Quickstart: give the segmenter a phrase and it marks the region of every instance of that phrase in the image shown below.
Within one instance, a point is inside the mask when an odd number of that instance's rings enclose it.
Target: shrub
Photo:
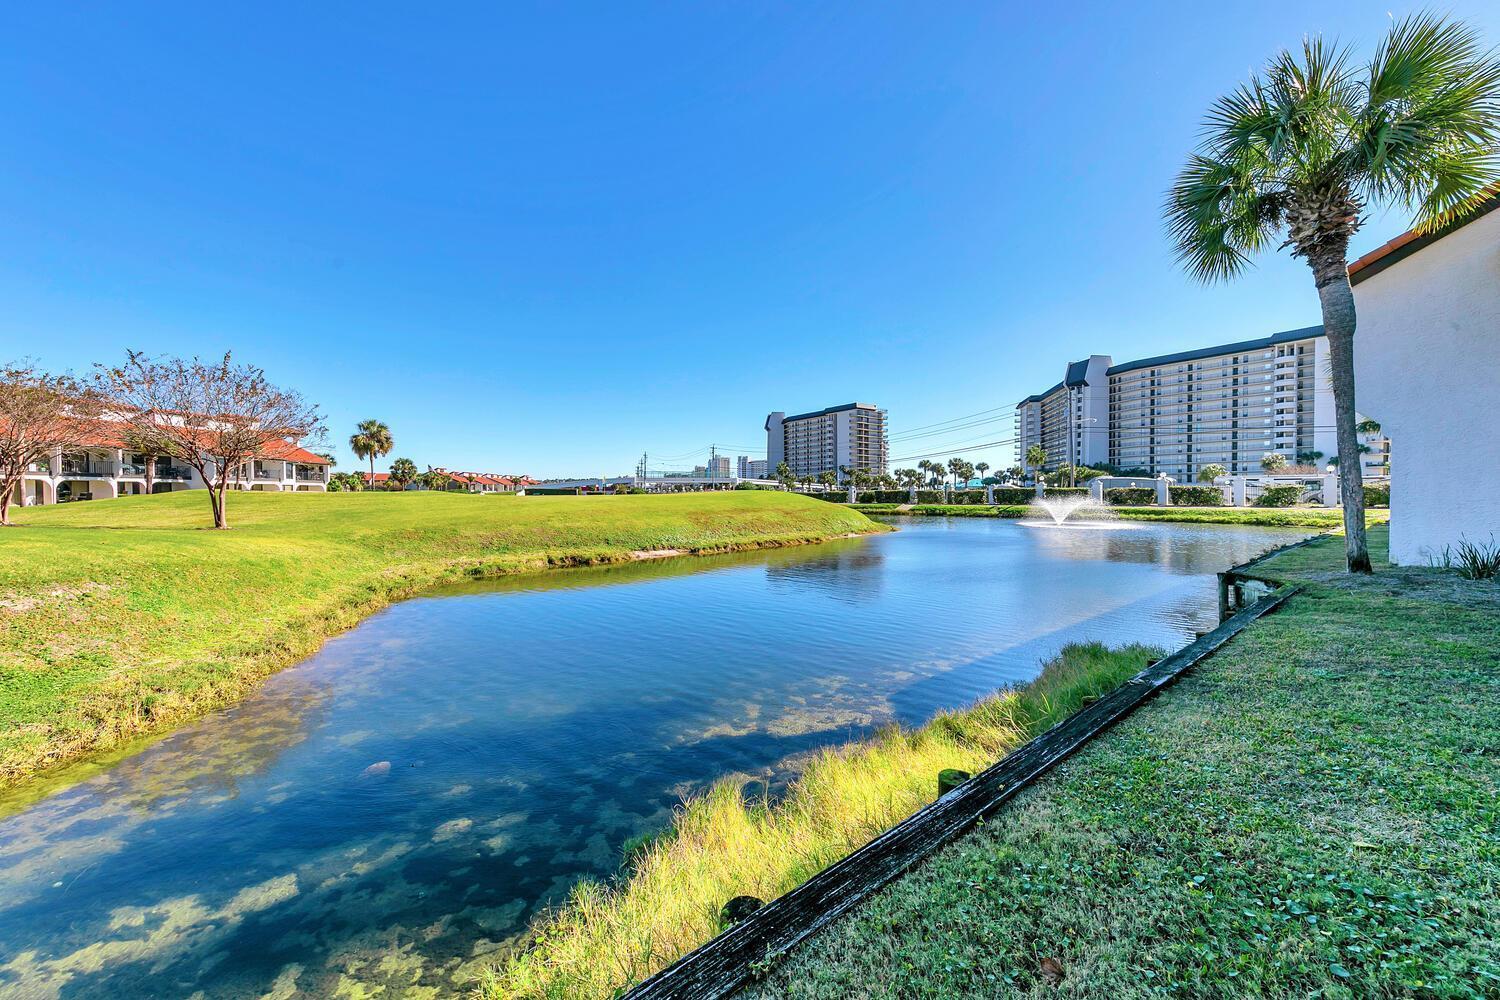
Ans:
[[[1266,488],[1262,493],[1252,504],[1258,507],[1289,507],[1295,505],[1303,492],[1302,487],[1294,484],[1285,484]]]
[[[1169,493],[1172,505],[1181,506],[1222,506],[1224,503],[1223,492],[1215,486],[1187,486],[1169,486]]]
[[[1107,503],[1114,506],[1148,506],[1156,504],[1156,489],[1143,487],[1111,488],[1104,491],[1104,497]]]
[[[994,492],[995,503],[1005,505],[1026,505],[1036,498],[1034,489],[1018,487],[996,488]]]
[[[917,499],[919,503],[930,504],[941,504],[946,500],[943,491],[930,489],[924,490],[919,489],[917,493]]]
[[[1454,551],[1445,546],[1443,557],[1443,566],[1456,568],[1460,577],[1469,580],[1494,580],[1500,577],[1500,548],[1492,535],[1489,544],[1471,542],[1462,538]]]
[[[1388,484],[1381,484],[1377,485],[1364,485],[1364,504],[1367,508],[1374,507],[1390,507],[1390,488]]]
[[[1082,487],[1057,487],[1047,486],[1045,495],[1054,497],[1073,496],[1088,496],[1090,492],[1088,488]]]

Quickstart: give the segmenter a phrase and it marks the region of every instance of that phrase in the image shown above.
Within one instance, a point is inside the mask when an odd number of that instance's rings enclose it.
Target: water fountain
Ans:
[[[1045,513],[1049,519],[1045,520],[1029,516],[1018,523],[1030,527],[1058,527],[1092,529],[1113,529],[1133,526],[1121,521],[1110,506],[1086,496],[1044,497],[1034,499],[1028,507],[1028,511]],[[1081,513],[1081,517],[1072,518]]]

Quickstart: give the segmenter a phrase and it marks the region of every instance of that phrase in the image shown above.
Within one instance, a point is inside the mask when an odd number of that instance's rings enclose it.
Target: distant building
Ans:
[[[1063,382],[1016,404],[1016,441],[1022,463],[1032,445],[1040,444],[1048,454],[1042,468],[1049,472],[1065,464],[1109,465],[1192,482],[1205,465],[1221,465],[1230,473],[1260,473],[1262,456],[1271,451],[1282,454],[1289,464],[1325,465],[1336,452],[1335,423],[1326,341],[1321,327],[1308,327],[1251,340],[1115,364],[1105,354],[1069,364]],[[1386,462],[1384,439],[1376,434],[1365,439],[1373,450],[1366,463],[1373,470]]]
[[[1500,222],[1500,194],[1495,195],[1475,214],[1459,224],[1424,236],[1410,231],[1354,262],[1350,267],[1358,318],[1355,353],[1356,395],[1360,408],[1377,416],[1396,448],[1391,467],[1391,560],[1402,565],[1423,565],[1463,539],[1485,545],[1500,528],[1500,438],[1489,429],[1485,416],[1500,379]]]
[[[888,464],[887,413],[873,404],[850,403],[817,411],[787,416],[782,410],[769,414],[766,420],[768,466],[773,475],[780,462],[785,461],[797,478],[816,476],[824,472],[833,472],[842,478],[841,467],[864,469],[876,474],[885,473]]]
[[[1017,406],[1017,442],[1021,463],[1029,469],[1025,455],[1032,446],[1039,444],[1046,450],[1048,458],[1041,468],[1050,470],[1065,464],[1103,463],[1108,461],[1109,435],[1109,384],[1106,375],[1111,359],[1103,355],[1093,355],[1089,359],[1068,364],[1064,379],[1050,389],[1022,400]]]
[[[706,469],[707,476],[711,478],[731,478],[731,464],[728,456],[716,455],[710,459]]]
[[[737,463],[737,474],[740,479],[768,479],[772,471],[769,466],[768,460],[752,459],[747,456],[739,456]]]

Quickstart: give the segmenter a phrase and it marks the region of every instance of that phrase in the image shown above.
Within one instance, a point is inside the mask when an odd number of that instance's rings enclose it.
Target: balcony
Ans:
[[[295,477],[298,482],[324,482],[322,471],[319,469],[304,469],[298,468]]]
[[[101,478],[113,475],[112,463],[104,462],[97,462],[84,458],[70,458],[65,456],[61,462],[60,476],[76,478]]]
[[[257,467],[253,470],[253,478],[258,481],[280,481],[284,478],[281,469],[275,470]]]

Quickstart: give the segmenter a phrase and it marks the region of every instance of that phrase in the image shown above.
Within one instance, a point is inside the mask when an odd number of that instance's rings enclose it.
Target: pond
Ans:
[[[1300,530],[1149,524],[1107,530],[1031,529],[996,519],[906,519],[898,533],[760,553],[566,571],[437,591],[389,608],[268,682],[256,695],[0,822],[0,997],[316,997],[361,984],[451,992],[498,950],[513,944],[538,906],[559,901],[580,877],[613,873],[626,838],[664,825],[674,804],[725,774],[776,786],[810,750],[858,738],[891,719],[911,725],[1036,674],[1042,661],[1070,640],[1141,641],[1177,648],[1216,622],[1215,572],[1308,533]]]

